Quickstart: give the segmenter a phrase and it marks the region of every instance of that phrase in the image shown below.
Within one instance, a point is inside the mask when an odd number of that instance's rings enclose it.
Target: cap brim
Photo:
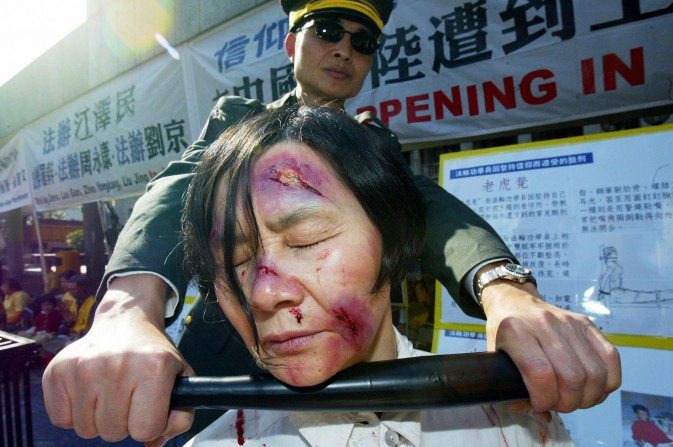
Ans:
[[[346,19],[355,21],[368,27],[373,33],[379,34],[382,32],[376,24],[367,16],[351,10],[339,8],[334,8],[330,9],[325,9],[307,14],[296,24],[294,28],[297,28],[298,25],[305,22],[319,17],[325,15],[333,17],[342,17]]]

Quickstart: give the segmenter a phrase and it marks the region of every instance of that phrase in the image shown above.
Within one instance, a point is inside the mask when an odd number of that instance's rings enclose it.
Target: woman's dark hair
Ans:
[[[634,413],[638,411],[641,411],[649,413],[649,409],[646,407],[640,404],[635,404],[631,406]]]
[[[301,106],[263,112],[225,131],[205,152],[187,191],[182,218],[183,239],[187,271],[196,279],[200,287],[210,292],[218,275],[222,275],[225,284],[236,297],[246,314],[257,339],[257,334],[251,311],[236,274],[233,256],[236,224],[236,197],[242,197],[244,217],[252,230],[251,249],[255,252],[259,246],[259,232],[254,218],[251,190],[252,167],[255,161],[271,146],[284,141],[292,141],[304,144],[325,159],[345,186],[351,191],[381,235],[383,251],[378,278],[372,288],[374,293],[387,283],[394,284],[401,281],[409,264],[417,255],[421,247],[425,225],[425,213],[424,202],[402,162],[372,130],[354,120],[344,112],[330,109]],[[223,249],[223,263],[218,263],[214,255],[211,234],[213,218],[213,199],[217,193],[218,183],[223,176],[227,179],[228,187],[224,201],[224,215],[217,219],[223,223],[223,230],[217,241]]]
[[[22,286],[18,279],[14,278],[9,278],[5,280],[5,282],[6,286],[13,291],[20,291],[22,290]]]
[[[46,302],[50,302],[52,305],[56,306],[57,304],[57,300],[54,294],[55,293],[47,292],[40,297],[39,302],[41,303]]]
[[[60,274],[60,279],[64,279],[67,281],[68,281],[74,276],[78,274],[73,270],[69,269],[64,271]]]

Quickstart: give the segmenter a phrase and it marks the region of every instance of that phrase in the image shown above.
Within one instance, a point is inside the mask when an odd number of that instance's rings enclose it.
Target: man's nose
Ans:
[[[273,263],[267,260],[258,263],[256,267],[255,277],[253,281],[252,294],[251,299],[253,306],[257,309],[270,312],[279,306],[288,305],[296,305],[300,303],[304,297],[304,290],[298,278],[293,274]]]
[[[333,49],[333,55],[338,58],[346,60],[350,60],[351,56],[351,52],[353,51],[350,40],[352,36],[348,33],[344,33],[344,34],[340,41],[335,43]]]

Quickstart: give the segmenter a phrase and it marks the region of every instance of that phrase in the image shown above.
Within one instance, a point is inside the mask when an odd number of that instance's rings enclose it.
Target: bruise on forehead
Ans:
[[[311,150],[302,151],[289,147],[259,159],[254,168],[253,183],[253,193],[255,197],[255,206],[267,211],[273,210],[277,211],[297,203],[313,203],[317,200],[334,200],[330,191],[334,183],[335,175],[326,167],[326,163],[320,163],[317,157],[305,156],[304,153]]]
[[[320,163],[318,156],[311,156],[312,150],[300,143],[287,143],[279,150],[262,157],[256,164],[254,170],[253,188],[256,193],[260,193],[269,198],[277,198],[291,194],[297,199],[306,199],[310,197],[329,198],[325,190],[332,182],[334,175],[331,171],[325,168],[326,163]]]

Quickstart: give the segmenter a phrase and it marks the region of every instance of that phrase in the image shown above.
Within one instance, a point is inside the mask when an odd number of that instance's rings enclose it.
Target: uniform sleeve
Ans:
[[[502,240],[488,223],[467,206],[428,177],[419,175],[412,175],[415,184],[421,193],[426,205],[426,229],[424,245],[420,261],[423,270],[440,281],[464,312],[470,316],[485,319],[483,309],[465,287],[465,276],[476,266],[486,261],[502,258],[516,259]],[[366,124],[382,138],[386,140],[387,147],[407,166],[401,154],[401,146],[394,133],[372,115],[362,114],[356,118]]]
[[[137,201],[130,217],[121,232],[98,291],[99,299],[106,292],[109,277],[130,272],[152,272],[165,279],[173,289],[177,291],[182,302],[189,279],[185,277],[182,266],[183,252],[180,246],[180,223],[182,198],[205,149],[228,127],[265,108],[259,101],[236,97],[225,97],[220,99],[212,111],[197,141],[186,150],[180,160],[173,161],[156,177],[148,183],[146,191]]]
[[[516,259],[490,225],[463,203],[430,179],[423,176],[415,176],[414,180],[426,203],[426,231],[424,245],[420,260],[423,270],[440,281],[466,314],[478,318],[485,318],[483,310],[466,288],[472,286],[464,281],[469,271],[482,262],[500,258]]]

